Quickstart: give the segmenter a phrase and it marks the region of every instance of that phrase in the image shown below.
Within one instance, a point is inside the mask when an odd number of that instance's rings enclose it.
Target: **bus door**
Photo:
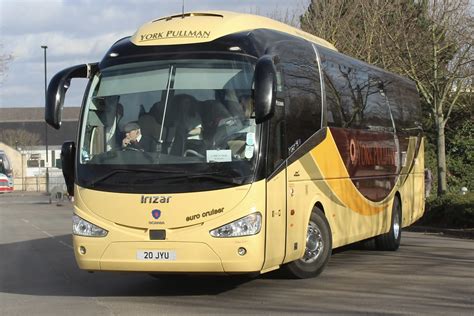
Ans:
[[[287,191],[286,150],[285,122],[284,117],[284,102],[277,102],[274,115],[269,123],[269,127],[266,134],[269,138],[268,145],[266,195],[266,236],[265,259],[263,270],[274,268],[281,264],[285,255],[286,243],[286,215]]]
[[[285,253],[286,237],[286,182],[286,168],[283,168],[283,170],[269,180],[266,187],[267,194],[266,231],[265,264],[264,269],[276,266],[282,263]]]

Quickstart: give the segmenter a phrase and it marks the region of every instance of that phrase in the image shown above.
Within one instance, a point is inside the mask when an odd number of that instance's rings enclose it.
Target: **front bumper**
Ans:
[[[264,253],[263,242],[259,235],[239,238],[217,239],[215,244],[211,246],[203,242],[165,241],[154,241],[116,242],[106,243],[104,238],[73,236],[74,253],[79,267],[84,270],[97,271],[124,271],[176,273],[246,273],[259,271],[262,269]],[[154,261],[137,259],[137,253],[141,250],[175,251],[177,260],[171,261]],[[238,248],[242,247],[246,248],[246,254],[242,256],[238,254]],[[81,254],[80,247],[85,248],[85,254]]]

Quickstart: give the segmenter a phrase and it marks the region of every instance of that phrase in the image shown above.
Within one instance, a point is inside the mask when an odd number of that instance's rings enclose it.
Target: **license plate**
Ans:
[[[158,261],[175,261],[176,259],[176,251],[172,250],[138,250],[136,254],[136,256],[137,260]]]

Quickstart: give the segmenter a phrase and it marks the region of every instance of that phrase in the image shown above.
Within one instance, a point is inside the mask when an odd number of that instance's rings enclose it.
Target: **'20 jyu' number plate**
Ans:
[[[136,254],[137,261],[138,260],[160,261],[172,261],[176,260],[176,251],[172,250],[138,250]]]

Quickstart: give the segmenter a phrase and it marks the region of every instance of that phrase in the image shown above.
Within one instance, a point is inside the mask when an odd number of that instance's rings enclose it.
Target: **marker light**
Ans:
[[[210,235],[214,237],[222,238],[229,237],[240,237],[245,236],[254,235],[259,233],[261,228],[261,214],[257,212],[249,215],[227,224],[217,228],[210,231]]]
[[[86,248],[84,246],[80,246],[79,250],[80,254],[85,255],[86,253]]]
[[[105,237],[108,233],[108,231],[101,228],[83,219],[76,215],[73,215],[73,234],[81,236],[94,237]]]

